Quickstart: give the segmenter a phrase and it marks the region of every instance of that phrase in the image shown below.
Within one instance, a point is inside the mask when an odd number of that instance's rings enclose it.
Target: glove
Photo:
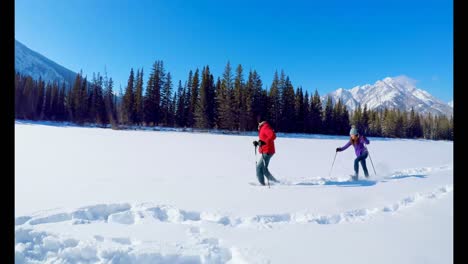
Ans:
[[[337,149],[336,147],[336,152],[340,152],[341,150],[342,149],[338,147]]]
[[[257,141],[253,141],[253,144],[256,148],[259,144],[259,142]]]
[[[264,141],[260,140],[258,142],[260,147],[261,146],[266,145],[266,143]]]

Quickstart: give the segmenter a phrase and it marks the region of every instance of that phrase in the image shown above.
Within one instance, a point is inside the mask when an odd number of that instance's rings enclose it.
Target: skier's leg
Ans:
[[[355,172],[354,176],[354,180],[357,180],[358,179],[359,171],[359,166],[360,156],[359,156],[355,159],[354,164],[354,172]]]
[[[366,164],[366,159],[368,155],[367,151],[365,154],[361,155],[362,159],[361,158],[361,163],[364,173],[365,177],[368,178],[369,176],[369,175]]]
[[[261,154],[264,155],[265,166],[264,169],[264,175],[271,181],[278,182],[276,178],[275,179],[269,170],[268,167],[271,157],[275,154]]]
[[[259,159],[257,163],[256,172],[258,180],[260,184],[265,185],[263,173],[264,169],[263,154],[261,154]]]

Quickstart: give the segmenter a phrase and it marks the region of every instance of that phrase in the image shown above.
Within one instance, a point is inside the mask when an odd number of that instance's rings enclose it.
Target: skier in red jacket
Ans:
[[[253,142],[254,146],[259,146],[259,152],[261,155],[259,160],[257,163],[257,167],[256,169],[258,181],[263,185],[265,185],[264,177],[266,177],[271,181],[278,182],[273,176],[268,169],[268,167],[271,157],[275,154],[275,149],[274,140],[276,139],[276,135],[274,131],[271,127],[266,121],[261,121],[258,126],[259,134],[259,140]]]

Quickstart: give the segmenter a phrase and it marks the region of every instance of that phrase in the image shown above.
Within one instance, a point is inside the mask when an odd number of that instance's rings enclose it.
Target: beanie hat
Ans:
[[[259,123],[258,128],[259,130],[261,126],[267,122],[265,121],[263,121]]]
[[[353,126],[351,129],[349,135],[350,133],[350,137],[352,135],[357,135],[358,134],[358,130]]]

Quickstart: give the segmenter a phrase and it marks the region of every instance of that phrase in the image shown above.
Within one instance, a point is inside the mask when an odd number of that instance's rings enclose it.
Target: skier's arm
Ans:
[[[266,142],[267,144],[274,140],[276,137],[276,136],[273,130],[265,130],[262,134],[262,140]]]
[[[363,143],[368,144],[371,142],[366,138],[368,137],[362,136],[361,138],[361,142],[365,142]]]
[[[347,149],[351,144],[351,141],[348,141],[348,143],[342,147],[338,149],[340,150],[338,151],[343,151]]]

